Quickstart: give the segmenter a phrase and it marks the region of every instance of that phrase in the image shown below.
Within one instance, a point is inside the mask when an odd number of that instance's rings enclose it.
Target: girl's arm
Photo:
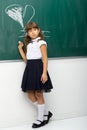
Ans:
[[[47,52],[47,48],[45,44],[43,44],[43,46],[42,44],[40,48],[41,50],[42,55],[43,67],[43,72],[41,78],[41,80],[44,84],[48,79],[47,75],[48,61]]]
[[[26,56],[23,50],[23,44],[20,40],[19,43],[18,48],[21,56],[25,63],[27,61]]]

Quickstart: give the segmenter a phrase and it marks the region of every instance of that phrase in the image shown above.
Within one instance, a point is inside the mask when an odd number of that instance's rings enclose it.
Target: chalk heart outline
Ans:
[[[23,34],[18,37],[24,37],[26,35],[25,32],[25,25],[32,20],[35,15],[35,11],[34,7],[30,4],[25,5],[24,7],[18,4],[14,4],[7,6],[7,8],[5,9],[5,13],[11,18],[15,21],[19,23],[22,29],[20,30],[22,33]],[[47,31],[44,30],[42,31],[45,37],[50,37],[50,31],[47,30]],[[29,16],[30,15],[30,18],[28,18],[26,14],[27,14],[27,12]],[[33,12],[30,14],[28,13],[29,12]]]
[[[33,6],[29,4],[27,5],[25,5],[24,9],[23,6],[22,6],[18,4],[11,4],[13,5],[9,5],[5,10],[5,13],[11,18],[15,21],[19,23],[24,31],[25,27],[25,24],[31,21],[35,14],[35,10]],[[26,15],[29,11],[30,13],[32,9],[32,13],[28,15],[30,15],[29,19]]]

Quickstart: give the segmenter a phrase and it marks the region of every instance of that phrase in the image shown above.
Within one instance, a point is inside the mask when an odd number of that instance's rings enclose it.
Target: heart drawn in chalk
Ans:
[[[35,10],[33,6],[31,5],[25,5],[24,7],[18,4],[14,4],[7,6],[5,10],[5,13],[12,19],[18,23],[19,23],[22,29],[20,31],[23,33],[18,37],[24,37],[25,35],[25,25],[32,20],[35,15]],[[43,32],[45,37],[50,37],[50,31],[48,30],[43,31],[45,30],[41,31]]]
[[[22,28],[22,31],[25,31],[25,24],[31,21],[35,14],[35,10],[33,6],[31,5],[25,5],[25,7],[20,6],[22,5],[15,4],[11,4],[13,5],[9,5],[5,10],[5,13],[11,18],[15,21],[19,23]]]

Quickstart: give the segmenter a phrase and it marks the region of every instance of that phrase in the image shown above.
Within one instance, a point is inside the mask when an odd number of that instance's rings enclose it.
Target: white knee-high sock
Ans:
[[[38,104],[38,120],[43,121],[44,114],[45,108],[45,104]]]
[[[48,115],[48,111],[45,107],[45,103],[44,105],[44,115]],[[34,105],[37,109],[38,105],[38,102],[36,101],[37,102],[33,102]],[[49,118],[46,116],[44,116],[43,119],[46,120]]]
[[[37,120],[43,121],[44,120],[44,116],[45,104],[39,104],[37,105],[38,111],[38,115]],[[34,123],[39,124],[42,122],[37,121]]]

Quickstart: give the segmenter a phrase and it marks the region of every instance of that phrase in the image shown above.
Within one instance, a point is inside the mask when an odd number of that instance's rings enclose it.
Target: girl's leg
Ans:
[[[42,91],[36,91],[35,94],[35,96],[37,100],[38,104],[44,104],[44,100],[43,93]]]
[[[41,122],[43,122],[44,119],[43,118],[44,117],[44,110],[45,110],[44,97],[43,97],[43,92],[42,91],[37,91],[35,92],[35,96],[36,96],[37,102],[38,104],[37,104],[37,108],[38,108],[38,117],[37,117],[37,120],[39,120],[39,121],[37,121],[34,124],[36,124],[38,125],[41,124]],[[40,121],[42,121],[40,122]]]
[[[44,122],[44,116],[45,118],[45,120],[48,119],[47,116],[45,116],[43,115],[48,115],[47,110],[45,114],[45,105],[44,101],[43,92],[41,91],[36,91],[38,92],[32,91],[28,91],[28,98],[32,101],[35,106],[37,106],[38,110],[38,116],[37,120],[40,120],[36,122],[32,125],[33,128],[36,127],[34,128],[38,127],[39,124],[39,127],[44,125],[44,123],[43,120]],[[42,125],[41,123],[42,121]],[[40,123],[40,121],[41,121],[41,122]]]
[[[29,91],[28,92],[28,98],[35,104],[37,101],[35,94],[35,91],[31,91],[33,90]]]
[[[43,92],[42,91],[38,91],[34,94],[36,94],[36,96],[38,104],[38,120],[43,121],[44,120],[46,124],[48,123],[50,118],[52,117],[52,113],[46,109],[45,100],[44,102]]]

